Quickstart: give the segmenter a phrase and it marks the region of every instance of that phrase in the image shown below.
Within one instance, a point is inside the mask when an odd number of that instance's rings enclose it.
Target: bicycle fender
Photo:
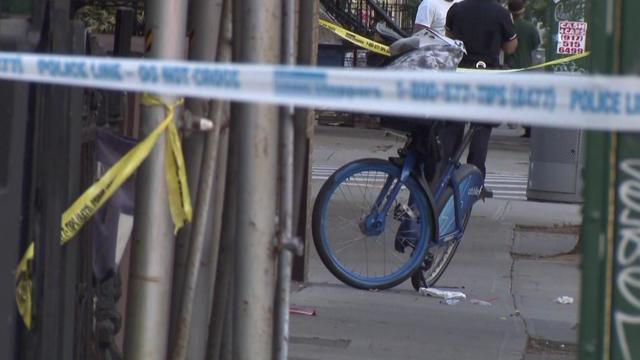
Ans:
[[[421,185],[420,187],[423,194],[427,200],[427,204],[429,208],[430,212],[430,216],[432,221],[433,226],[432,235],[435,242],[439,239],[439,227],[438,216],[436,207],[435,198],[429,186],[420,178],[411,175],[417,183]]]
[[[459,190],[458,188],[459,199],[462,203],[462,208],[465,212],[472,207],[480,198],[481,193],[484,186],[484,182],[482,174],[476,166],[468,164],[464,164],[454,172],[455,183],[458,184]]]

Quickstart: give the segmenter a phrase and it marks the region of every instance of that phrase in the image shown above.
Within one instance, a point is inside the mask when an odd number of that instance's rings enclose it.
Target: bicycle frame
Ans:
[[[366,216],[360,224],[360,228],[365,235],[372,236],[376,236],[380,234],[384,231],[384,225],[386,222],[386,217],[403,184],[411,174],[411,170],[416,166],[417,160],[417,154],[411,150],[405,157],[400,179],[394,183],[394,179],[390,178],[386,179],[382,189],[372,207],[370,214]],[[388,192],[392,185],[394,185],[389,194]],[[378,210],[382,207],[382,211]]]
[[[462,141],[453,157],[448,158],[442,175],[438,181],[435,190],[435,201],[438,203],[449,185],[453,189],[455,220],[455,232],[442,235],[438,232],[437,244],[453,239],[459,240],[464,234],[464,225],[463,220],[466,208],[468,204],[469,196],[464,196],[464,189],[479,198],[482,188],[475,189],[464,188],[455,176],[457,170],[461,167],[460,160],[465,150],[470,144],[475,129],[473,125],[465,134]],[[394,179],[390,178],[386,180],[380,193],[372,206],[370,213],[363,220],[360,224],[361,231],[368,236],[376,236],[383,233],[387,215],[402,186],[419,163],[417,151],[412,146],[412,142],[408,141],[403,151],[404,153],[400,179],[394,183]],[[420,183],[426,192],[431,191],[421,175]]]
[[[463,221],[465,209],[468,205],[465,200],[469,199],[463,195],[463,188],[460,183],[455,177],[455,173],[461,166],[460,160],[464,152],[469,145],[472,137],[476,130],[472,125],[469,131],[466,132],[461,143],[455,153],[453,157],[448,158],[446,166],[442,176],[439,180],[435,189],[435,195],[436,203],[440,201],[447,187],[450,185],[453,190],[456,229],[453,234],[440,235],[438,238],[439,243],[444,242],[454,237],[456,241],[464,235],[464,226]],[[482,189],[482,187],[474,191],[477,192],[478,198]]]

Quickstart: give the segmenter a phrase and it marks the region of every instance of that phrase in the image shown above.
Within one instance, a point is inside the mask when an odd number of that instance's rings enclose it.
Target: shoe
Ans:
[[[480,198],[484,200],[484,199],[493,197],[493,191],[483,186],[480,194]]]
[[[413,219],[406,219],[402,221],[402,222],[397,232],[396,237],[394,243],[394,249],[400,253],[404,253],[406,247],[415,248],[417,242],[418,224],[417,220]]]
[[[405,249],[408,245],[414,249],[417,242],[418,222],[415,214],[407,205],[399,204],[394,208],[393,215],[394,219],[401,222],[400,226],[398,229],[395,240],[394,245],[395,250],[403,254]]]

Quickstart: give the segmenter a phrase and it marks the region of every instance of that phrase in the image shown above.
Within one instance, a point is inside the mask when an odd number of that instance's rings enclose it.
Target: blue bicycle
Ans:
[[[324,265],[341,281],[356,288],[373,290],[391,288],[410,278],[414,289],[433,286],[448,266],[463,236],[474,203],[480,199],[483,192],[483,175],[474,165],[459,164],[463,153],[468,146],[475,129],[472,125],[455,150],[446,155],[439,137],[447,128],[447,123],[435,122],[425,135],[412,126],[404,147],[398,151],[399,157],[388,159],[360,159],[345,165],[332,174],[322,187],[314,204],[312,226],[314,243]],[[426,152],[431,160],[424,162]],[[440,165],[432,167],[434,161]]]

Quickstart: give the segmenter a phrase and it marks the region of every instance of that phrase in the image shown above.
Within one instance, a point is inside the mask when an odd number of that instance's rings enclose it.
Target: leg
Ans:
[[[489,139],[492,131],[493,127],[489,125],[482,125],[478,127],[471,140],[469,151],[467,159],[467,163],[475,165],[482,173],[486,178],[486,168],[485,164],[487,156]]]
[[[454,152],[459,146],[464,134],[464,123],[454,122],[450,122],[438,131],[438,136],[441,148],[432,147],[433,151],[440,151],[441,157],[437,163],[433,158],[425,162],[425,177],[430,185],[434,186],[434,180],[439,180],[442,172],[447,163],[448,159],[453,156]]]
[[[461,142],[464,135],[465,124],[460,122],[450,122],[440,131],[439,135],[442,145],[442,149],[443,159],[441,160],[446,160],[454,156],[454,153],[459,146]]]

